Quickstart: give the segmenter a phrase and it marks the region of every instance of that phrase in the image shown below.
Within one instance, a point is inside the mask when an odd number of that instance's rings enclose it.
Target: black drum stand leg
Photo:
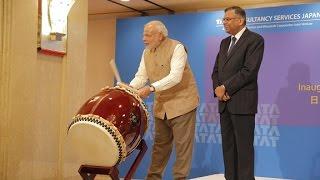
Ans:
[[[139,144],[136,149],[140,150],[140,151],[136,158],[134,162],[131,166],[124,179],[125,180],[131,180],[131,179],[135,172],[143,157],[148,148],[147,147],[146,143],[145,142],[143,138]]]
[[[81,165],[78,171],[79,173],[83,179],[84,180],[94,180],[95,176],[98,174],[104,175],[108,175],[110,176],[112,180],[119,180],[119,172],[117,166],[118,164],[112,167],[97,166],[87,165]],[[131,166],[124,179],[125,180],[131,180],[131,179],[134,174],[144,155],[148,148],[144,140],[142,139],[136,149],[140,150],[135,160]]]

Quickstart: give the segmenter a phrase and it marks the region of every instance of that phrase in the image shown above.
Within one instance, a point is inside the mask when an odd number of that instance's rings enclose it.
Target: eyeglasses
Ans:
[[[239,18],[223,18],[222,21],[224,22],[228,22],[234,19],[241,19]]]

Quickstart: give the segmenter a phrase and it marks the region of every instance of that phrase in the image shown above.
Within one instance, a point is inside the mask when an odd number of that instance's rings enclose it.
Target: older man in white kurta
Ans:
[[[196,83],[189,65],[185,48],[180,42],[167,37],[168,33],[166,27],[159,21],[151,21],[145,25],[144,29],[143,40],[146,47],[143,53],[139,67],[134,79],[130,82],[130,86],[139,89],[138,92],[142,98],[148,97],[150,93],[154,92],[154,105],[155,129],[155,135],[152,156],[152,161],[148,172],[147,179],[153,180],[162,179],[162,175],[170,156],[174,143],[176,150],[176,161],[174,165],[173,172],[174,179],[186,179],[189,173],[191,165],[195,129],[196,113],[196,109],[199,103],[199,98]],[[149,81],[151,85],[145,85]]]

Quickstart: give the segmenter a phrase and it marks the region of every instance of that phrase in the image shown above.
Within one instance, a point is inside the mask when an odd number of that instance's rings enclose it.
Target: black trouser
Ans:
[[[254,138],[255,118],[255,114],[231,114],[226,107],[224,111],[220,115],[221,132],[225,171],[225,176],[226,180],[254,180],[254,149],[253,144]]]

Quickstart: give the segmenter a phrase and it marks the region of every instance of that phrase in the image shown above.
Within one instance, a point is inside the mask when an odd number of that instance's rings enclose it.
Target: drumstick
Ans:
[[[138,93],[138,91],[132,87],[131,87],[128,85],[122,82],[120,76],[114,59],[111,59],[110,64],[112,70],[115,76],[117,82],[116,84],[121,87],[123,87],[127,89],[129,89],[134,92],[137,93]]]
[[[112,70],[115,76],[116,80],[118,83],[122,82],[117,68],[115,62],[115,60],[113,59],[111,59],[110,64]]]

